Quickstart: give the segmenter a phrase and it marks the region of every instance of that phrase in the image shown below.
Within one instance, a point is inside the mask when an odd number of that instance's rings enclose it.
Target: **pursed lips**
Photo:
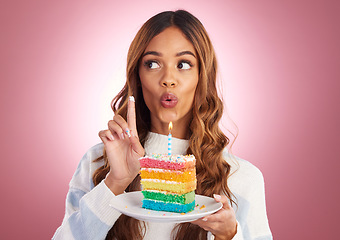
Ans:
[[[176,106],[178,102],[178,99],[176,95],[172,93],[166,93],[161,96],[161,105],[165,108],[172,108]]]

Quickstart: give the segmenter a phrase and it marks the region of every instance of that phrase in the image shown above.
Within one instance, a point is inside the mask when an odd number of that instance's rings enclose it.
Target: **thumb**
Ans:
[[[231,207],[229,203],[229,199],[226,196],[217,194],[213,194],[215,201],[222,203],[223,206],[221,207],[225,209],[230,209]]]

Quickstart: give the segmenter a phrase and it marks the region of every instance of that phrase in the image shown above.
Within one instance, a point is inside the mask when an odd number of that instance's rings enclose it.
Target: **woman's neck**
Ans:
[[[189,139],[189,120],[185,119],[180,119],[182,120],[174,121],[172,122],[173,126],[171,132],[172,136],[176,138],[183,139]],[[151,119],[151,132],[152,132],[164,135],[168,135],[170,131],[169,130],[169,123],[157,121],[152,121]]]

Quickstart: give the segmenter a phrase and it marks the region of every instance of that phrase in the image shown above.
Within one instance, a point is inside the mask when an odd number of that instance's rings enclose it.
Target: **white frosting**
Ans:
[[[165,183],[170,184],[181,184],[181,182],[171,181],[167,180],[153,179],[142,179],[142,181],[151,182]]]
[[[180,174],[184,173],[181,171],[177,171],[164,169],[154,168],[141,168],[141,170],[149,171],[149,172],[153,171],[158,172],[165,172],[172,173]]]
[[[195,161],[195,159],[194,155],[176,155],[158,154],[152,154],[151,156],[147,156],[140,158],[143,159],[148,158],[159,161],[162,161],[174,163],[182,163]]]
[[[175,184],[183,184],[183,182],[179,182],[166,180],[154,179],[143,179],[140,181],[144,182],[142,181],[149,182],[155,182],[160,183]],[[189,181],[191,182],[184,182],[186,183],[190,183],[194,181]]]

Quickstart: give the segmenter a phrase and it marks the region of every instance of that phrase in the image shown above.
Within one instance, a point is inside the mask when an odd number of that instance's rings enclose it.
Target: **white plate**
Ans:
[[[110,202],[110,206],[122,213],[126,215],[143,221],[158,222],[172,222],[176,223],[193,221],[215,212],[222,208],[222,204],[217,202],[212,198],[200,195],[195,195],[195,206],[194,210],[188,213],[183,214],[170,212],[156,211],[142,208],[142,202],[143,196],[141,191],[132,192],[121,194],[113,198]],[[202,208],[203,204],[206,207]]]

